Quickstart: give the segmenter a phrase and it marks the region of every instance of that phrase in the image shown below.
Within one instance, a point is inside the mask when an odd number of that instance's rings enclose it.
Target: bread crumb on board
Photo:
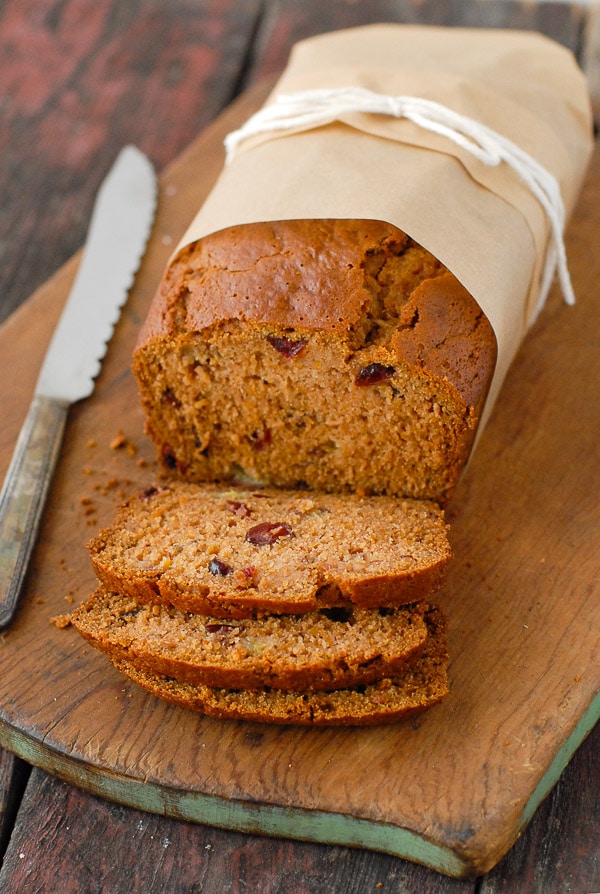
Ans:
[[[101,480],[90,481],[91,491],[82,493],[79,499],[80,510],[87,527],[98,527],[98,514],[102,498],[114,494],[119,499],[125,499],[134,482],[126,476],[102,473],[102,456],[95,452],[95,460],[100,463],[100,467],[85,462],[81,470],[84,476]],[[114,436],[103,443],[111,450],[117,451],[135,460],[137,468],[145,468],[150,464],[147,459],[139,456],[137,446],[120,428]],[[59,629],[64,629],[71,626],[71,614],[56,614],[49,619],[51,624]],[[87,439],[86,448],[94,452],[100,443],[97,438],[92,436]],[[71,605],[75,602],[72,589],[64,596],[64,600]],[[60,557],[60,567],[64,570],[68,570],[66,557]],[[38,605],[44,603],[43,598],[39,596],[33,598]]]
[[[137,448],[135,444],[128,440],[122,431],[119,431],[110,443],[110,449],[117,450],[124,449],[131,456],[135,456],[137,453]]]
[[[71,625],[71,618],[70,614],[63,614],[61,615],[57,615],[50,618],[50,623],[59,629],[63,629]]]

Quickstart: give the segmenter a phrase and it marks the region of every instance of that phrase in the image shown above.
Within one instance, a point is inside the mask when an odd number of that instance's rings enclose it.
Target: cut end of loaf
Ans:
[[[233,228],[205,239],[184,251],[165,275],[132,361],[147,416],[147,431],[156,444],[161,462],[172,472],[190,480],[244,481],[269,486],[418,497],[445,503],[452,494],[470,450],[495,363],[495,339],[488,322],[472,298],[435,258],[394,227],[374,221],[290,221]]]

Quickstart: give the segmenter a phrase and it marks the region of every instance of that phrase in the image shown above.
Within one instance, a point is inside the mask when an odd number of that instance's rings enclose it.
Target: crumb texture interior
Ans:
[[[150,672],[127,660],[114,659],[115,666],[135,682],[159,697],[192,710],[212,716],[289,724],[328,726],[368,726],[395,722],[420,712],[440,702],[448,693],[447,666],[447,635],[444,617],[433,607],[425,615],[428,631],[425,648],[420,656],[406,668],[399,677],[385,677],[372,684],[331,691],[296,692],[267,688],[259,691],[223,689],[185,683],[178,679]]]
[[[495,363],[495,340],[490,325],[470,295],[432,255],[394,227],[374,221],[289,221],[238,227],[210,236],[184,250],[166,274],[140,337],[133,364],[147,418],[147,429],[166,468],[190,480],[229,480],[291,488],[410,496],[446,502],[467,459]]]
[[[425,646],[428,631],[424,618],[428,606],[413,606],[397,610],[329,609],[292,616],[270,615],[262,619],[223,620],[180,611],[171,607],[140,604],[136,599],[100,590],[73,614],[72,623],[90,643],[114,658],[133,661],[150,672],[173,676],[187,683],[238,689],[257,690],[268,686],[284,690],[329,690],[373,683],[383,677],[399,673],[407,662],[415,659]]]
[[[434,502],[392,498],[202,485],[174,480],[165,486],[152,487],[130,498],[120,509],[112,524],[92,538],[88,545],[96,575],[107,589],[150,602],[160,602],[190,611],[224,617],[251,617],[258,612],[299,613],[338,605],[372,607],[402,605],[425,598],[441,586],[450,555],[444,512]]]

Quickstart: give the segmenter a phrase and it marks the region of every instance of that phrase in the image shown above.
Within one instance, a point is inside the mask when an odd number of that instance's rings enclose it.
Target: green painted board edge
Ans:
[[[229,830],[318,843],[369,849],[411,861],[451,877],[475,876],[489,870],[489,864],[483,868],[479,862],[485,855],[480,854],[477,862],[429,840],[405,828],[340,814],[247,801],[236,801],[206,794],[163,787],[92,765],[52,748],[0,719],[0,745],[31,764],[94,795],[143,811]],[[515,831],[514,841],[530,821],[538,807],[554,786],[573,755],[600,717],[600,693],[598,693],[554,758],[527,802]]]
[[[538,807],[556,784],[573,755],[600,719],[600,692],[598,692],[589,707],[579,720],[569,737],[563,743],[526,804],[521,817],[523,828],[529,823]]]
[[[450,876],[459,877],[471,871],[470,865],[450,850],[429,841],[409,830],[384,823],[378,823],[346,815],[247,801],[240,801],[160,786],[85,763],[40,743],[22,732],[0,723],[0,745],[29,763],[90,793],[127,806],[177,819],[239,832],[374,850],[413,861]]]

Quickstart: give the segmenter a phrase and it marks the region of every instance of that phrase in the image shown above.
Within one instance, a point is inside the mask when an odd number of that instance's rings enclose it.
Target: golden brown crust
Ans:
[[[259,223],[234,227],[218,232],[186,247],[168,268],[139,335],[136,350],[157,337],[175,338],[232,320],[297,329],[336,333],[352,341],[352,337],[373,338],[364,332],[365,316],[371,316],[372,288],[385,292],[384,302],[395,301],[399,325],[390,342],[397,356],[449,381],[467,404],[477,407],[484,401],[496,358],[495,337],[482,311],[467,291],[446,268],[394,226],[375,220],[303,220]]]
[[[451,383],[466,405],[472,407],[474,417],[480,417],[489,384],[489,377],[495,366],[496,346],[487,319],[476,303],[452,274],[446,272],[436,277],[426,280],[416,288],[402,310],[401,324],[391,339],[392,349],[407,362]]]
[[[378,221],[344,221],[317,220],[272,222],[232,227],[208,236],[184,249],[167,270],[138,341],[138,348],[157,336],[174,338],[185,332],[197,332],[229,319],[345,334],[357,325],[369,301],[362,265],[363,253],[379,251],[394,237],[406,244],[405,235]]]
[[[147,428],[166,467],[191,480],[253,480],[282,487],[306,486],[315,490],[385,493],[448,501],[467,459],[495,365],[496,346],[491,327],[470,295],[433,256],[391,225],[376,221],[279,221],[237,227],[211,235],[184,249],[166,272],[139,338],[132,364],[147,415]]]

